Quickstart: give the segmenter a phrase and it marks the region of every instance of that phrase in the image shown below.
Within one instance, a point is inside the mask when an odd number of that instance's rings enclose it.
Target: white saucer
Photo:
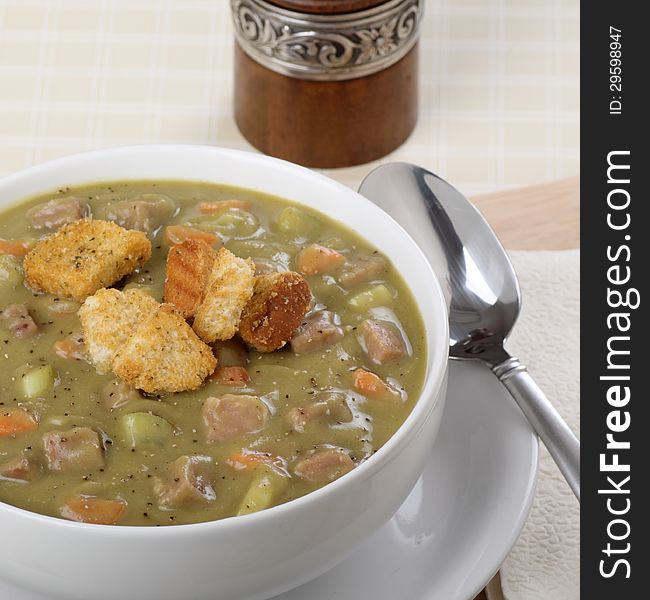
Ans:
[[[479,592],[497,570],[517,538],[527,516],[533,496],[537,472],[537,440],[514,402],[492,374],[480,364],[452,362],[450,368],[449,393],[439,435],[432,456],[415,488],[393,518],[357,549],[348,560],[314,581],[275,598],[274,600],[425,600],[470,600]],[[43,596],[21,590],[0,581],[0,600],[46,600]]]

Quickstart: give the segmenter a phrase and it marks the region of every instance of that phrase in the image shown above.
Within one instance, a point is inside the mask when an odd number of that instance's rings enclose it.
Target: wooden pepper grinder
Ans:
[[[417,43],[424,0],[231,0],[236,39],[234,109],[236,123],[247,140],[264,153],[311,167],[343,167],[369,162],[385,155],[403,143],[411,132],[417,120],[418,79],[417,74]]]

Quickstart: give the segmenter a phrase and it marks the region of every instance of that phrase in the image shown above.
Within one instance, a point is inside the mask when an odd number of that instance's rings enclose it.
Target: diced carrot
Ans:
[[[357,368],[353,373],[353,387],[362,394],[369,398],[376,399],[386,399],[397,394],[376,374],[361,368]]]
[[[251,206],[250,200],[240,200],[232,199],[230,200],[226,200],[210,202],[203,202],[198,205],[200,212],[205,213],[214,213],[223,211],[232,208],[236,208],[245,210],[249,210]]]
[[[0,238],[0,255],[4,255],[25,256],[29,252],[30,248],[29,244],[27,243],[15,240],[5,240]]]
[[[295,262],[297,270],[305,275],[314,275],[331,272],[337,269],[343,265],[345,261],[345,256],[333,249],[316,244],[312,244],[299,252],[296,257]]]
[[[275,456],[269,453],[260,452],[244,449],[240,452],[236,452],[232,454],[226,459],[226,463],[237,470],[254,469],[261,466],[265,466],[283,475],[288,476],[286,460],[279,456]]]
[[[127,507],[125,502],[121,500],[116,500],[104,499],[87,496],[77,496],[67,500],[65,504],[61,507],[61,514],[64,518],[78,522],[96,524],[114,525],[118,523],[125,513]]]
[[[59,340],[54,343],[54,350],[56,354],[62,358],[66,359],[85,360],[86,356],[83,340],[80,336],[71,335],[63,339]]]
[[[29,412],[20,408],[11,408],[0,411],[0,437],[14,436],[22,433],[26,433],[35,430],[38,426],[38,420]]]
[[[165,228],[164,239],[165,243],[169,245],[179,244],[188,239],[203,241],[210,245],[221,245],[221,239],[215,234],[190,227],[181,225],[170,225]]]
[[[235,452],[226,459],[227,464],[238,470],[240,470],[258,466],[265,463],[269,457],[261,453],[253,452]]]
[[[217,367],[210,377],[210,379],[220,384],[235,387],[244,387],[250,380],[247,370],[243,367],[239,366],[225,366],[223,367]]]

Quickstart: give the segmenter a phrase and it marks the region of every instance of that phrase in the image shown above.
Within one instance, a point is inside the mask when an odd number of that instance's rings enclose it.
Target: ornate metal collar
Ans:
[[[277,7],[264,0],[231,0],[236,38],[243,51],[254,60],[265,67],[282,74],[304,79],[327,81],[351,79],[366,76],[384,69],[401,59],[416,43],[423,9],[423,0],[391,0],[373,8],[353,13],[330,15],[316,15],[293,12]]]

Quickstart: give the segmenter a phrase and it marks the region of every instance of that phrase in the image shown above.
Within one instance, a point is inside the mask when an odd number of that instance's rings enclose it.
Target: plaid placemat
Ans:
[[[163,142],[206,143],[251,150],[237,130],[232,117],[232,36],[228,0],[0,0],[0,175],[65,154],[102,147],[136,143]],[[404,160],[418,163],[445,176],[469,195],[577,175],[579,167],[579,50],[579,0],[429,0],[427,4],[421,39],[421,110],[418,126],[406,144],[384,160]],[[328,172],[336,178],[356,188],[370,165]]]

